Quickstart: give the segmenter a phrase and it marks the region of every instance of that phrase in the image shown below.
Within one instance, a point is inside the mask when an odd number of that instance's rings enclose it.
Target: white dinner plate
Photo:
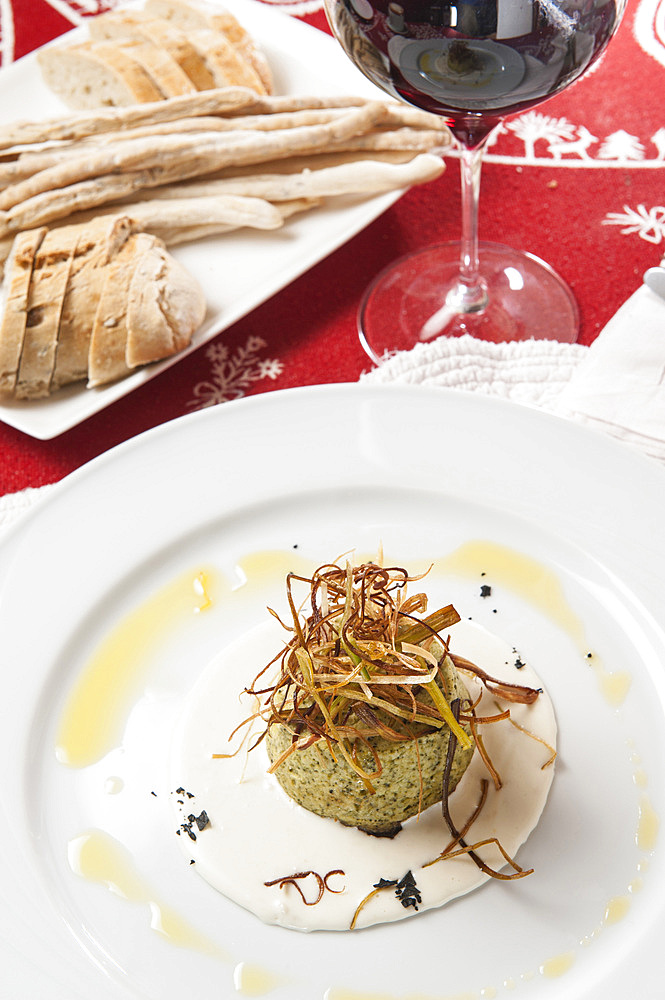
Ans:
[[[276,1000],[479,1000],[507,996],[569,1000],[620,1000],[660,996],[665,879],[658,820],[665,812],[665,609],[663,597],[665,475],[660,466],[586,429],[525,407],[440,389],[349,385],[288,390],[197,412],[131,440],[68,477],[0,544],[0,648],[2,655],[0,846],[0,997],[48,1000],[263,996]],[[212,889],[187,862],[175,835],[168,780],[170,735],[186,694],[212,657],[283,602],[283,565],[319,564],[354,548],[364,555],[382,546],[387,561],[415,567],[434,561],[433,582],[461,614],[492,630],[535,668],[552,698],[559,726],[557,767],[546,811],[517,857],[535,873],[515,883],[492,882],[449,905],[356,932],[298,932],[265,924]],[[127,704],[124,727],[95,763],[66,766],[55,755],[65,705],[102,644],[151,606],[153,627],[135,664],[139,682]],[[127,899],[74,871],[71,846],[97,830],[121,843],[139,888]],[[163,590],[196,573],[206,572],[212,604],[205,614],[177,619]],[[163,907],[215,945],[214,956],[158,934]],[[118,680],[107,690],[110,716],[138,646],[130,641],[115,659]],[[458,556],[474,547],[488,560],[475,565]],[[527,567],[528,587],[515,568]]]
[[[288,221],[282,229],[272,232],[242,231],[173,248],[173,254],[200,281],[208,304],[208,312],[189,349],[172,358],[139,370],[127,378],[91,391],[82,384],[66,388],[46,399],[34,401],[3,401],[0,405],[0,420],[36,438],[50,440],[148,381],[220,333],[320,261],[369,224],[399,198],[400,191],[369,198],[342,198]],[[227,5],[262,46],[272,66],[277,94],[320,95],[345,94],[385,98],[351,63],[333,39],[317,29],[254,0],[229,0]],[[0,124],[20,119],[41,119],[69,112],[44,84],[33,52],[0,72]],[[82,26],[51,44],[67,44],[88,32]]]

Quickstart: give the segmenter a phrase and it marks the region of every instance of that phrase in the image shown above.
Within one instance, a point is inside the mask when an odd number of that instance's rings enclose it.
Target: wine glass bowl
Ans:
[[[462,184],[462,241],[426,248],[397,262],[376,278],[365,295],[359,313],[359,333],[365,350],[377,362],[387,354],[439,336],[468,333],[486,340],[554,339],[571,342],[578,338],[578,309],[571,291],[551,267],[530,253],[478,242],[478,200],[482,155],[489,136],[506,116],[521,112],[554,96],[575,82],[604,51],[619,23],[626,0],[373,0],[324,0],[331,29],[348,56],[372,82],[393,97],[446,118],[459,150]]]

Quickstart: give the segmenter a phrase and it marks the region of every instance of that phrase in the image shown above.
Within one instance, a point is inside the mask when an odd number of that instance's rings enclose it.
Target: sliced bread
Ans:
[[[128,333],[127,320],[130,287],[137,264],[143,254],[157,243],[157,238],[146,233],[135,233],[130,236],[107,267],[94,320],[89,348],[88,367],[88,388],[102,386],[125,376],[131,371],[126,362],[127,337]]]
[[[249,88],[259,94],[265,94],[265,88],[259,76],[251,64],[226,36],[214,30],[198,29],[187,32],[189,39],[204,60],[213,77],[215,87],[241,86]]]
[[[97,41],[131,41],[147,43],[162,50],[176,67],[175,76],[184,88],[188,83],[193,91],[212,89],[214,82],[211,74],[202,58],[188,39],[186,34],[174,25],[154,17],[140,10],[118,10],[90,18],[90,36]],[[190,92],[184,89],[180,93]]]
[[[76,226],[65,226],[46,234],[36,254],[33,267],[27,304],[25,337],[15,389],[15,397],[21,399],[34,399],[48,396],[54,367],[62,307],[80,231]]]
[[[96,217],[89,225],[83,227],[76,248],[62,309],[55,366],[51,383],[54,390],[72,382],[87,379],[89,348],[94,321],[108,266],[132,233],[133,225],[127,216]]]
[[[221,32],[234,44],[254,68],[262,82],[265,93],[272,94],[274,89],[272,74],[268,61],[262,51],[244,27],[231,12],[219,6],[202,0],[146,0],[145,11],[156,16],[177,24],[186,30],[200,28]]]
[[[145,71],[164,99],[194,93],[197,89],[191,80],[172,57],[167,50],[149,41],[136,40],[123,40],[121,47],[123,52],[138,63]]]
[[[28,298],[35,256],[47,232],[45,226],[20,233],[14,239],[5,270],[5,300],[2,321],[0,325],[0,393],[12,395],[14,391],[21,359],[26,327]]]

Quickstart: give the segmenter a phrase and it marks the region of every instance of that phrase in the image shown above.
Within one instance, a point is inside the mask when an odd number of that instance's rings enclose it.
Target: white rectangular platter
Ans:
[[[168,360],[140,370],[121,381],[99,389],[86,389],[83,384],[68,388],[47,399],[35,401],[10,401],[0,404],[0,420],[33,437],[44,440],[54,438],[145,383],[223,331],[331,253],[379,216],[400,195],[391,193],[368,199],[347,200],[332,207],[323,206],[289,221],[282,230],[270,232],[240,231],[174,248],[173,254],[201,283],[208,305],[208,312],[189,349]],[[333,38],[306,24],[254,0],[228,0],[225,4],[263,47],[272,68],[277,94],[323,95],[344,94],[369,96],[381,94],[354,68]],[[44,85],[34,52],[0,72],[0,124],[21,119],[39,120],[68,112],[60,100]],[[77,35],[86,35],[87,29],[82,26],[51,44],[68,43]]]

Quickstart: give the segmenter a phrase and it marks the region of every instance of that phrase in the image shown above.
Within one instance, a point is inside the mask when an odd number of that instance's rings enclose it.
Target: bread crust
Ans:
[[[156,361],[181,351],[190,344],[193,334],[203,321],[206,310],[205,298],[197,281],[157,242],[139,257],[130,286],[128,299],[126,360],[128,367],[133,368]]]

